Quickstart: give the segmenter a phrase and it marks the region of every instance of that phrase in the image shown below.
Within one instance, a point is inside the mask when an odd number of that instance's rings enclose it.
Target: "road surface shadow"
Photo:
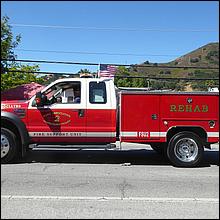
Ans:
[[[27,156],[21,160],[15,163],[86,163],[91,164],[89,163],[96,164],[117,164],[128,163],[132,165],[167,165],[172,166],[168,159],[164,156],[160,155],[153,150],[143,149],[139,149],[137,150],[114,151],[110,150],[87,150],[65,151],[35,151],[29,152]],[[205,151],[203,160],[199,167],[208,167],[212,165],[216,165],[219,166],[219,151],[215,151]]]

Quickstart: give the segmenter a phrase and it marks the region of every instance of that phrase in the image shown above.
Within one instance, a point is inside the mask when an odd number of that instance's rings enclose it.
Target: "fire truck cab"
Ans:
[[[210,144],[215,143],[219,141],[219,93],[211,92],[189,92],[139,91],[132,91],[128,90],[118,91],[111,79],[103,78],[66,78],[57,80],[46,87],[35,95],[30,100],[24,101],[5,101],[1,103],[2,110],[1,115],[2,126],[1,129],[1,162],[6,163],[11,161],[20,153],[23,157],[28,149],[37,150],[43,150],[42,145],[50,146],[49,149],[53,150],[55,145],[60,149],[84,148],[110,148],[116,149],[116,141],[150,144],[154,150],[167,156],[171,163],[175,166],[191,167],[199,165],[202,159],[204,147],[210,147]]]

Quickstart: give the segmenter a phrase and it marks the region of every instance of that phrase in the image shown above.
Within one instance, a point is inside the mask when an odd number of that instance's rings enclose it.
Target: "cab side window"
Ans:
[[[106,88],[106,84],[103,82],[90,82],[89,85],[89,102],[92,104],[105,104],[107,101]]]
[[[70,82],[68,81],[62,81],[64,82],[60,82],[48,88],[47,90],[42,93],[41,94],[42,106],[49,106],[55,104],[60,104],[79,103],[77,104],[81,103],[81,82],[79,81]],[[36,102],[34,99],[31,106],[36,107]]]
[[[78,86],[72,87],[67,89],[63,91],[62,95],[63,99],[63,103],[80,103],[81,101],[81,90],[80,83]]]

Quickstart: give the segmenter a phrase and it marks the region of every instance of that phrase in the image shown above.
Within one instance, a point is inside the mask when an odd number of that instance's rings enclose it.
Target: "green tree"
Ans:
[[[17,57],[16,56],[14,53],[14,48],[17,47],[17,46],[21,40],[21,35],[17,35],[14,40],[13,35],[11,28],[11,27],[8,23],[9,19],[7,16],[3,16],[3,17],[1,20],[1,59],[8,59],[13,60]],[[6,67],[7,66],[8,66],[6,61],[1,61],[1,71],[5,72],[4,71]],[[13,61],[11,65],[15,64],[13,63]]]
[[[132,79],[130,78],[124,78],[122,77],[130,76],[130,74],[129,69],[123,66],[119,66],[117,69],[117,70],[115,74],[115,80],[114,82],[117,87],[132,87]]]
[[[137,88],[144,87],[145,87],[145,79],[143,78],[134,78],[132,81],[132,86]]]
[[[80,74],[87,73],[91,73],[90,70],[86,69],[81,69],[81,70],[77,72]]]
[[[22,65],[18,63],[15,62],[16,56],[13,50],[17,47],[21,40],[21,36],[20,34],[14,37],[13,36],[12,29],[10,25],[8,24],[9,20],[8,16],[3,16],[1,20],[1,59],[13,60],[9,64],[7,61],[1,60],[1,90],[5,90],[11,88],[24,84],[32,82],[42,83],[44,81],[43,78],[39,77],[38,78],[36,74],[29,72],[34,72],[39,71],[39,66],[37,65],[32,66],[28,65]]]
[[[39,70],[39,67],[37,66],[32,66],[22,65],[18,67],[11,67],[9,72],[2,74],[1,75],[1,89],[2,91],[5,90],[15,87],[19,85],[26,84],[32,82],[36,82],[42,84],[44,81],[45,80],[41,77],[37,77],[37,75],[33,73],[29,73],[27,72],[34,71],[34,72]],[[22,73],[18,71],[23,71],[27,73]]]

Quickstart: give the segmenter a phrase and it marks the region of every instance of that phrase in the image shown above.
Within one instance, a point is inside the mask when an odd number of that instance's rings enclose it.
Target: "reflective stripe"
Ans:
[[[138,132],[121,132],[121,137],[138,137]],[[150,132],[150,137],[166,137],[167,133],[168,132]],[[219,137],[219,132],[207,132],[208,137]]]
[[[150,132],[150,137],[159,137],[160,133],[161,132]]]
[[[160,137],[166,137],[167,136],[167,132],[160,132]]]
[[[29,132],[29,136],[32,137],[72,137],[114,137],[116,136],[116,132]],[[120,133],[121,137],[138,137],[138,132],[122,132]],[[166,137],[167,133],[168,132],[150,132],[150,137]],[[219,137],[219,132],[207,132],[207,136],[210,137]]]
[[[138,132],[121,132],[121,137],[138,137]],[[150,132],[150,137],[166,137],[167,132]]]
[[[137,133],[139,132],[122,132],[120,133],[121,137],[137,137]]]
[[[85,132],[87,133],[87,137],[115,137],[116,136],[116,132]]]
[[[167,133],[168,132],[150,132],[150,137],[166,137]]]
[[[29,132],[29,136],[32,137],[114,137],[116,136],[116,132]]]
[[[219,137],[219,132],[207,132],[208,137]]]

